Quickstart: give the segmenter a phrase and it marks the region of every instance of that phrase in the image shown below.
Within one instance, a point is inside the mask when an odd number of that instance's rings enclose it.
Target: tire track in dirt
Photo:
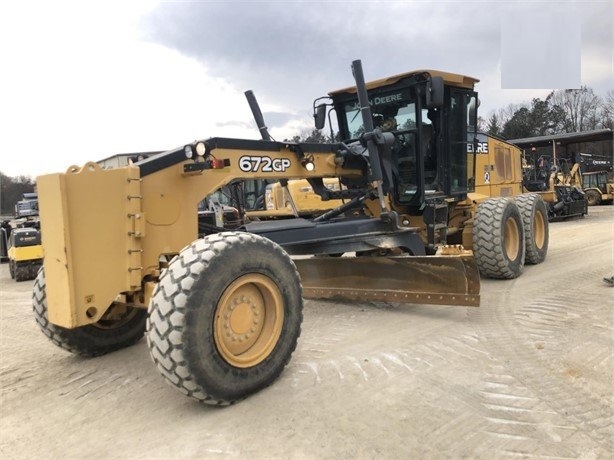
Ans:
[[[303,309],[304,319],[299,344],[294,354],[295,359],[298,354],[307,359],[321,359],[332,352],[352,335],[358,323],[358,316],[366,316],[370,314],[360,305],[347,305],[336,302],[322,303],[317,303],[307,300]]]
[[[554,444],[570,435],[585,437],[585,442],[607,452],[611,449],[613,432],[612,409],[606,398],[594,397],[595,391],[604,395],[611,394],[611,381],[600,382],[579,378],[584,373],[607,374],[606,369],[611,369],[611,357],[602,351],[609,348],[605,344],[612,333],[611,327],[595,329],[590,326],[605,315],[599,294],[584,296],[571,302],[568,294],[557,293],[553,286],[546,285],[533,300],[522,305],[514,312],[502,307],[492,305],[475,313],[481,337],[485,345],[501,363],[491,382],[484,382],[482,393],[487,407],[497,411],[496,424],[507,427],[503,432],[511,438],[526,431],[532,420],[542,420],[538,427],[546,432]],[[527,455],[549,455],[555,453],[545,449],[549,443],[544,443],[537,452],[529,452],[521,440],[510,452]],[[582,452],[567,452],[564,456],[580,455]],[[595,361],[595,366],[577,364]],[[587,279],[593,278],[591,273],[584,273]],[[533,411],[540,411],[539,416],[534,416]],[[557,294],[543,296],[550,291]],[[598,350],[594,356],[591,350]],[[551,448],[558,450],[552,443]]]

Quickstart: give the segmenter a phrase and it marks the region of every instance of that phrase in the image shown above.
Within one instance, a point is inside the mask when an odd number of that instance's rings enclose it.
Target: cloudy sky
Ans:
[[[433,68],[479,77],[480,113],[485,119],[496,109],[547,95],[552,88],[588,85],[601,95],[614,86],[614,1],[599,1],[343,1],[121,1],[74,2],[59,0],[51,2],[3,2],[0,8],[0,134],[0,172],[10,176],[47,174],[119,153],[169,149],[193,140],[215,136],[259,138],[243,93],[251,88],[256,94],[273,137],[280,140],[311,128],[312,99],[353,83],[350,67],[352,60],[361,58],[367,80],[416,69]]]

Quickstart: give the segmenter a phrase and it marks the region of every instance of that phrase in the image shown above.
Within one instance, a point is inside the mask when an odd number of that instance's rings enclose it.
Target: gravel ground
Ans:
[[[483,280],[481,308],[306,301],[302,334],[292,360],[273,386],[231,407],[214,409],[189,399],[165,383],[152,363],[144,339],[133,347],[95,359],[78,358],[54,346],[38,329],[31,312],[32,281],[17,283],[10,279],[7,264],[0,266],[0,455],[1,459],[98,458],[152,459],[237,457],[258,458],[614,458],[613,375],[613,328],[614,290],[601,280],[614,274],[614,206],[591,207],[588,217],[551,224],[550,249],[547,260],[541,265],[525,267],[522,277],[512,281]]]

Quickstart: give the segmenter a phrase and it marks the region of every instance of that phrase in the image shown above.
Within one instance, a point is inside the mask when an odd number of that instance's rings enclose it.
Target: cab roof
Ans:
[[[403,73],[368,82],[366,84],[367,91],[368,90],[390,85],[396,83],[405,78],[418,75],[427,75],[433,77],[442,77],[446,85],[460,87],[470,89],[474,88],[475,83],[479,82],[479,79],[469,76],[435,70],[425,69],[423,70],[417,70]],[[353,86],[329,92],[329,96],[332,96],[344,93],[356,93],[356,87],[354,86]]]

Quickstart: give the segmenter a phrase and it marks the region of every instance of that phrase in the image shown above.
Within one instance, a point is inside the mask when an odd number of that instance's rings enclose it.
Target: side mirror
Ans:
[[[315,127],[316,129],[320,129],[324,128],[325,124],[326,116],[326,104],[319,104],[319,105],[315,107],[314,113]]]
[[[432,77],[427,81],[426,92],[426,108],[435,108],[443,106],[444,98],[444,82],[442,77]]]

